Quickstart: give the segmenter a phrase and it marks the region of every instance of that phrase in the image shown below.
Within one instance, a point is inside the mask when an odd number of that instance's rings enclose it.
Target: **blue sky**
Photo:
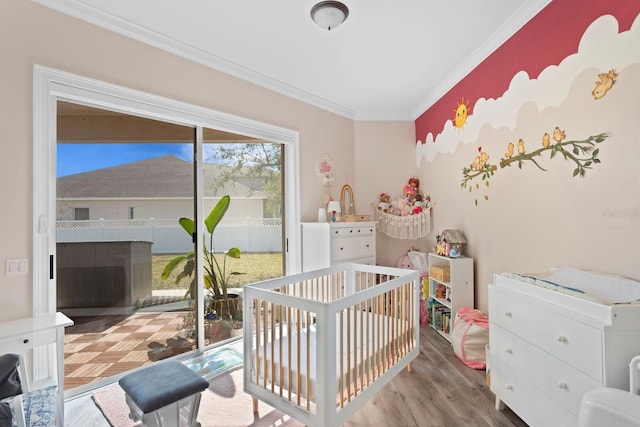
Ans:
[[[172,144],[164,143],[151,144],[147,143],[119,144],[100,144],[93,143],[89,144],[57,144],[57,177],[61,177],[94,170],[171,154],[188,161],[192,161],[192,145],[176,143]]]

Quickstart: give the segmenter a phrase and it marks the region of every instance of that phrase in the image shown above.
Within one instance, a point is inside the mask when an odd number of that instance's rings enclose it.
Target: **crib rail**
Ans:
[[[392,370],[398,371],[398,361],[408,362],[417,356],[419,345],[419,274],[410,270],[348,264],[325,269],[271,280],[244,287],[245,369],[245,390],[280,410],[294,409],[295,417],[309,425],[335,425],[342,411],[344,419],[358,408],[347,410],[352,402],[369,398],[381,385],[374,387],[385,374]]]

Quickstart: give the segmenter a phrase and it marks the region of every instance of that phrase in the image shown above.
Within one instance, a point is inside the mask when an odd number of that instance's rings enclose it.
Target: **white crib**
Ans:
[[[419,272],[411,270],[354,264],[342,264],[328,268],[270,280],[247,286],[243,290],[244,306],[244,390],[254,397],[254,413],[259,399],[309,426],[334,426],[342,424],[374,394],[404,368],[412,369],[410,363],[419,353],[419,295],[420,289]]]

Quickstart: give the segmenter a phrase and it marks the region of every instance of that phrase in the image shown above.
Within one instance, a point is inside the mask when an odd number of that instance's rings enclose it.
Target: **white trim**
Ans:
[[[356,121],[415,120],[430,107],[434,104],[470,72],[514,34],[525,24],[551,2],[551,0],[533,0],[522,2],[522,6],[517,10],[494,32],[490,38],[452,72],[432,91],[413,108],[409,107],[405,110],[392,113],[377,113],[357,112],[351,108],[345,107],[244,67],[218,56],[179,41],[124,19],[117,17],[98,8],[77,0],[31,0],[36,3],[108,30],[163,50],[197,63],[204,65],[308,104]]]
[[[204,192],[203,175],[204,177],[203,158],[203,127],[197,127],[195,131],[195,140],[196,146],[194,156],[194,160],[196,167],[196,185],[195,192],[197,201],[203,200]],[[197,258],[196,265],[196,284],[196,301],[204,301],[204,288],[205,284],[204,277],[204,266],[202,262],[202,258]],[[201,349],[204,348],[204,304],[197,304],[196,311],[197,348]],[[196,210],[194,219],[195,227],[195,236],[203,236],[205,230],[201,229],[205,217],[204,212],[203,203],[196,203]],[[202,238],[197,238],[195,242],[195,253],[200,254],[204,253],[204,242]]]
[[[34,69],[34,228],[34,316],[55,312],[56,307],[55,290],[55,280],[49,280],[49,254],[56,254],[55,227],[55,201],[56,117],[56,101],[62,100],[192,127],[206,127],[285,144],[285,194],[289,203],[285,206],[286,214],[285,235],[289,242],[289,250],[286,254],[287,273],[300,271],[300,256],[298,252],[300,236],[299,179],[299,137],[298,132],[264,123],[127,88],[35,64]]]

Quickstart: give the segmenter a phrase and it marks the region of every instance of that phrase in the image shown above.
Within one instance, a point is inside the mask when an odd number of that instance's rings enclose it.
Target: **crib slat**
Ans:
[[[267,387],[268,373],[269,373],[268,368],[268,360],[267,356],[268,352],[268,321],[267,323],[268,302],[265,301],[261,304],[263,305],[261,314],[263,319],[262,318],[263,332],[263,354],[264,374],[263,387],[265,388]]]
[[[259,344],[260,334],[260,326],[259,317],[260,303],[258,299],[253,299],[253,310],[254,308],[253,318],[255,319],[256,327],[255,325],[256,330],[255,335],[255,349],[256,347],[255,364],[256,384],[259,384],[260,378],[259,350],[260,346]]]
[[[306,342],[306,368],[307,366],[306,373],[306,407],[308,411],[310,409],[311,389],[311,359],[310,361],[311,353],[310,342],[309,335],[307,335]],[[306,323],[308,329],[311,324],[311,315],[307,310],[306,315]]]
[[[375,310],[376,316],[374,319],[374,352],[373,356],[374,360],[374,379],[379,376],[380,366],[380,337],[380,329],[381,317],[377,316],[380,312],[380,296],[375,297]]]
[[[301,392],[301,356],[300,358],[301,346],[300,340],[301,334],[301,310],[296,308],[296,329],[297,339],[296,350],[297,358],[296,356],[297,362],[297,370],[296,368],[297,376],[296,388],[297,392],[297,405],[300,406]]]
[[[391,300],[392,310],[392,316],[391,320],[392,330],[390,341],[390,345],[392,350],[390,361],[390,367],[394,364],[398,357],[398,317],[398,307],[397,303],[399,298],[399,289],[395,288],[392,292]]]
[[[270,303],[269,306],[269,311],[267,311],[272,313],[270,321],[271,337],[271,341],[269,344],[271,351],[271,356],[270,377],[272,378],[271,385],[271,392],[273,393],[275,390],[276,379],[275,374],[276,376],[275,345],[276,340],[275,337],[276,332],[275,327],[275,321],[274,304]]]
[[[367,353],[366,372],[366,382],[367,388],[370,383],[370,378],[372,369],[371,356],[372,358],[371,347],[371,343],[369,343],[370,337],[372,337],[371,333],[371,323],[372,307],[371,300],[367,300],[366,304],[367,308],[367,318],[366,316],[367,321],[366,326],[367,340],[366,355]]]
[[[346,352],[347,358],[347,374],[346,381],[347,397],[347,401],[350,402],[351,400],[352,380],[351,359],[351,344],[352,340],[351,333],[351,307],[348,306],[346,316],[347,314],[347,348]],[[355,324],[354,327],[355,330]]]
[[[287,322],[287,335],[289,338],[287,341],[287,360],[290,361],[292,360],[292,350],[291,346],[292,346],[291,340],[292,334],[292,307],[287,307],[288,316],[287,317],[288,321]],[[288,401],[291,401],[292,395],[291,387],[292,383],[292,370],[291,363],[287,363],[287,382],[288,386],[287,389],[288,395],[287,397]]]
[[[399,303],[400,311],[400,320],[409,327],[409,320],[406,316],[405,300],[407,301],[406,285],[403,285],[400,289],[400,305]],[[399,330],[400,334],[401,348],[401,353],[402,355],[406,354],[407,348],[407,337],[402,328]]]
[[[277,337],[278,345],[278,356],[279,354],[277,365],[279,370],[273,375],[277,375],[277,384],[279,384],[279,395],[282,396],[282,392],[283,364],[283,322],[287,320],[284,317],[284,310],[282,305],[278,305],[276,309],[278,313],[278,339]]]
[[[359,379],[360,389],[363,388],[365,368],[364,349],[364,343],[365,345],[364,336],[364,307],[362,302],[359,309],[360,317],[360,360]],[[356,388],[356,396],[358,390]]]
[[[339,341],[338,352],[340,360],[339,365],[339,371],[340,373],[338,382],[339,386],[339,407],[342,408],[344,407],[344,357],[343,346],[344,328],[344,324],[343,313],[344,312],[340,311],[339,320]]]

